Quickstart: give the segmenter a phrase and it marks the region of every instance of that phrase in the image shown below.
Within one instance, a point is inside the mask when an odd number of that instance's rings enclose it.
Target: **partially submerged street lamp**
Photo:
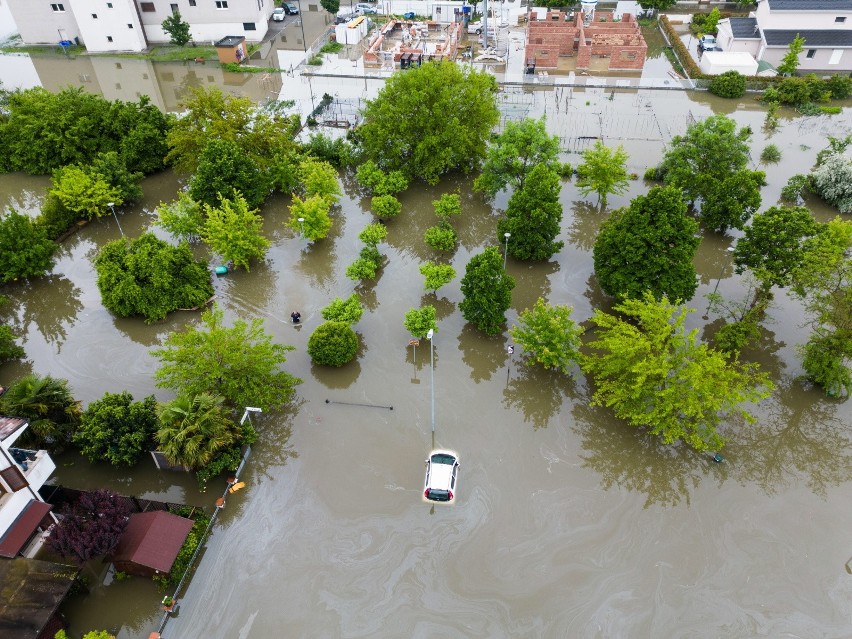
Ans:
[[[434,372],[434,355],[433,351],[434,343],[434,330],[430,328],[426,336],[430,341],[430,352],[431,374],[431,427],[433,434],[435,431],[435,395]]]
[[[511,238],[511,233],[507,232],[505,233],[504,234],[505,241],[504,254],[504,262],[503,267],[505,271],[507,263],[508,247],[508,243],[510,236]]]
[[[243,425],[245,421],[249,416],[250,413],[262,413],[262,409],[257,407],[249,407],[247,406],[240,420],[240,425]]]
[[[125,234],[124,234],[119,222],[114,208],[114,203],[110,201],[107,205],[109,206],[111,210],[119,229],[122,236],[123,237],[125,237]]]

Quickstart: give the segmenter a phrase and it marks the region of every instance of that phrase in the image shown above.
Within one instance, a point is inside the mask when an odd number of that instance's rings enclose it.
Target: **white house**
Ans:
[[[787,52],[790,44],[798,33],[805,41],[804,50],[800,56],[798,71],[846,72],[852,70],[852,0],[759,0],[757,7],[749,18],[732,18],[719,24],[719,42],[724,51],[745,51],[753,54],[756,58],[777,66]]]
[[[27,428],[28,420],[21,418],[0,416],[0,556],[10,558],[27,553],[30,543],[40,530],[44,530],[56,520],[50,511],[52,506],[44,502],[37,491],[47,480],[57,467],[45,450],[33,451],[13,447],[14,443]]]
[[[90,52],[139,52],[152,44],[169,42],[170,38],[162,29],[162,22],[175,12],[180,12],[182,19],[189,24],[193,41],[212,42],[228,35],[243,35],[249,41],[261,41],[267,32],[269,19],[275,6],[275,0],[37,0],[5,0],[25,44],[56,44],[64,40],[85,45]]]

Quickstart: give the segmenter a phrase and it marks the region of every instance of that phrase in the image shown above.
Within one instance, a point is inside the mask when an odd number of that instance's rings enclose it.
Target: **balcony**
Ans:
[[[46,482],[56,467],[52,459],[45,450],[30,450],[18,448],[9,448],[9,454],[24,476],[28,484],[36,491]]]

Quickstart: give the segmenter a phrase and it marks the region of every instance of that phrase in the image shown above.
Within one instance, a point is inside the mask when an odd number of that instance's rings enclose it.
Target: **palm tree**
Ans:
[[[22,443],[38,448],[45,448],[53,452],[59,452],[69,444],[79,422],[81,413],[80,402],[73,397],[67,380],[54,378],[50,375],[44,376],[32,373],[15,381],[0,399],[0,413],[12,416],[28,418],[30,421],[28,430],[22,437]]]
[[[160,408],[160,427],[156,435],[160,450],[171,464],[179,464],[194,470],[206,465],[215,459],[218,454],[232,447],[242,439],[242,431],[228,415],[227,409],[223,407],[224,397],[207,393],[199,393],[193,397],[179,396]]]

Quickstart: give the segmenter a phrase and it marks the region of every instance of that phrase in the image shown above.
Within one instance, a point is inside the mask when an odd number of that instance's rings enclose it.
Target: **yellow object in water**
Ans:
[[[229,493],[234,493],[241,489],[245,487],[245,482],[240,481],[231,486],[228,490]]]

